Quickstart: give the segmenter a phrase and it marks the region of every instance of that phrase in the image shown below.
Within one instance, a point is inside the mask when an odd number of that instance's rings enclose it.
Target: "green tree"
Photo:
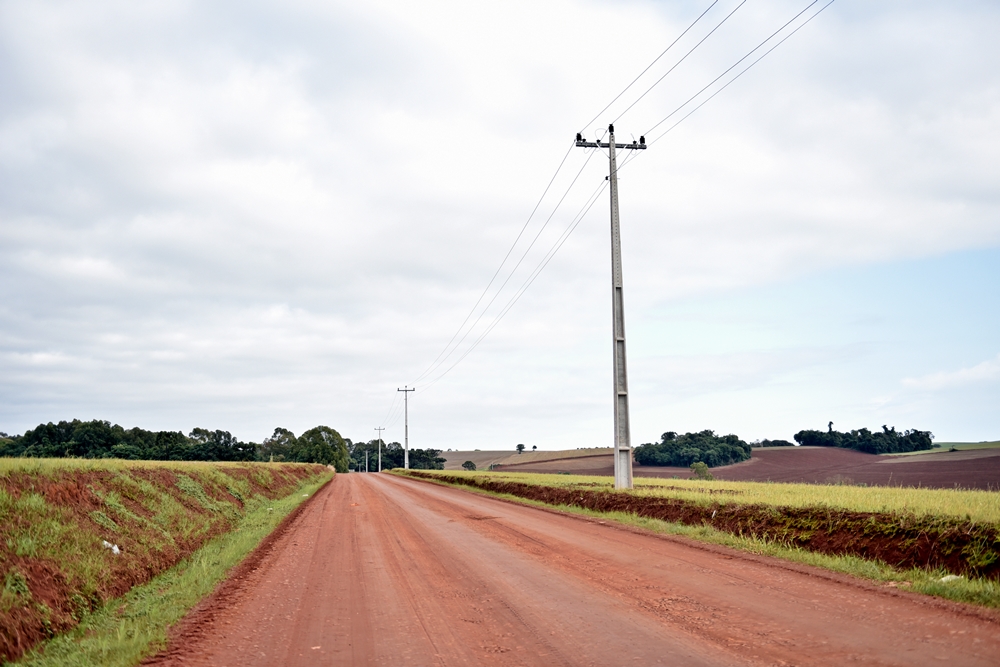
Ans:
[[[735,435],[717,436],[711,429],[695,433],[688,433],[679,436],[674,432],[667,432],[662,435],[660,443],[647,443],[635,448],[635,461],[641,465],[687,467],[696,462],[703,462],[709,467],[723,466],[749,459],[751,454],[751,446]]]
[[[349,467],[349,454],[346,442],[337,431],[327,426],[318,426],[305,432],[298,437],[291,453],[291,460],[299,462],[309,462],[327,465],[333,465],[338,472],[347,472]]]
[[[691,464],[690,468],[696,480],[713,480],[714,476],[709,472],[707,464],[699,461]]]
[[[477,468],[476,464],[472,460],[466,461],[462,464],[463,469],[470,471],[475,471]]]
[[[267,438],[257,447],[257,459],[263,461],[273,461],[278,462],[287,460],[291,460],[292,451],[296,443],[296,438],[293,432],[281,427],[277,427],[269,438]]]
[[[516,447],[517,453],[520,454],[524,451],[526,445],[522,444],[518,444]]]

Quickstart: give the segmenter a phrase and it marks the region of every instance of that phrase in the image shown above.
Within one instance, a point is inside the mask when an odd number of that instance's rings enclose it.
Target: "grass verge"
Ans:
[[[276,500],[257,498],[234,529],[211,540],[183,561],[145,584],[134,588],[123,596],[108,602],[94,612],[86,615],[74,629],[39,645],[16,662],[8,664],[36,667],[82,667],[96,665],[111,667],[132,666],[166,646],[168,629],[205,596],[298,506],[329,481],[329,477],[303,484],[291,494]]]
[[[703,504],[761,504],[794,508],[821,507],[859,512],[907,513],[919,516],[945,516],[982,523],[1000,524],[1000,493],[992,491],[953,489],[930,489],[909,487],[830,485],[796,483],[748,482],[713,480],[637,478],[632,493],[637,496],[678,499]],[[472,479],[522,483],[547,487],[602,491],[613,491],[613,478],[597,476],[506,472],[485,472],[446,471],[450,475]]]
[[[466,484],[455,484],[421,470],[420,479],[530,506],[556,510],[571,514],[610,521],[660,534],[681,536],[701,542],[728,547],[756,555],[766,556],[846,574],[891,588],[934,596],[954,601],[995,609],[1000,608],[1000,585],[997,581],[978,577],[951,578],[946,570],[939,568],[899,568],[879,561],[851,555],[833,555],[814,552],[771,537],[752,534],[736,534],[720,530],[708,525],[690,525],[641,516],[631,512],[613,511],[599,511],[575,505],[549,503],[522,497],[511,493],[497,492]],[[401,471],[392,471],[396,474],[414,477]]]

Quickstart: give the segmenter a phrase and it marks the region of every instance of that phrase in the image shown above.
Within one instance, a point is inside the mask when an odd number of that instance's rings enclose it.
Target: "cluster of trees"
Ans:
[[[47,457],[114,458],[140,460],[209,461],[281,461],[318,463],[335,466],[340,473],[348,470],[349,455],[347,443],[336,430],[326,426],[318,426],[297,437],[288,429],[279,428],[260,444],[240,441],[227,431],[195,428],[186,436],[182,432],[164,431],[154,432],[139,428],[127,429],[103,420],[82,421],[74,420],[40,425],[19,436],[0,435],[0,457]]]
[[[765,439],[761,441],[753,443],[753,447],[790,447],[795,445],[793,443],[786,440],[781,439],[773,440]]]
[[[660,442],[642,444],[634,450],[634,460],[641,465],[688,467],[695,463],[703,463],[709,467],[723,466],[750,459],[751,445],[740,439],[735,435],[717,436],[711,429],[695,433],[686,433],[682,435],[672,432],[662,434]]]
[[[369,441],[354,443],[347,441],[350,454],[350,469],[364,472],[366,463],[366,452],[368,457],[368,471],[377,471],[378,465],[379,439],[374,439]],[[409,463],[411,469],[432,469],[443,470],[446,459],[439,456],[442,450],[432,449],[418,449],[410,448],[409,453]],[[382,469],[404,468],[404,447],[398,442],[389,442],[382,441]]]
[[[816,430],[803,430],[792,436],[801,446],[819,446],[848,448],[873,454],[900,453],[933,449],[933,434],[927,431],[909,430],[897,432],[895,428],[883,425],[882,432],[872,432],[864,428],[843,433],[833,430],[831,421],[827,432]]]

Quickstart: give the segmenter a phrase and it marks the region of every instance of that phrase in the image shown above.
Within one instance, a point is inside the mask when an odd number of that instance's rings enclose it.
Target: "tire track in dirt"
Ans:
[[[197,618],[199,632],[178,633],[167,652],[150,663],[161,665],[720,665],[765,664],[826,665],[852,661],[873,665],[930,665],[946,659],[961,665],[993,665],[1000,654],[1000,623],[987,612],[964,613],[965,608],[842,581],[719,548],[709,548],[493,499],[460,490],[387,475],[341,474],[307,506],[256,567],[231,588],[225,600]]]

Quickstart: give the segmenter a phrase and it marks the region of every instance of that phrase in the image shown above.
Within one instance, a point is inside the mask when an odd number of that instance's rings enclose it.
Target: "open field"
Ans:
[[[248,514],[296,491],[304,484],[330,478],[331,472],[321,465],[292,464],[157,462],[56,459],[5,459],[0,461],[0,575],[4,584],[0,602],[0,656],[6,660],[14,659],[43,639],[65,631],[101,612],[106,604],[188,558],[206,544],[240,526]]]
[[[935,449],[927,451],[921,451],[893,454],[890,456],[918,456],[939,453],[946,453],[952,450],[961,451],[971,451],[989,449],[1000,449],[1000,441],[982,441],[980,442],[944,442],[936,443]]]
[[[446,459],[445,470],[461,470],[462,463],[469,460],[476,464],[477,469],[487,469],[489,465],[526,464],[599,455],[610,455],[612,448],[586,448],[582,449],[547,451],[526,451],[521,454],[508,450],[442,452],[441,456]]]
[[[829,665],[851,663],[920,666],[949,662],[965,666],[994,665],[1000,650],[1000,617],[994,612],[902,591],[898,586],[878,585],[813,568],[628,527],[597,517],[589,518],[512,503],[458,489],[387,474],[342,474],[320,492],[259,562],[222,595],[211,597],[177,627],[166,650],[151,665],[442,665],[672,665]]]
[[[953,452],[936,449],[916,456],[874,455],[846,449],[817,447],[754,448],[750,460],[729,466],[712,468],[711,472],[717,479],[735,481],[765,481],[822,484],[901,486],[941,488],[1000,489],[1000,448],[968,448]],[[614,474],[612,454],[502,466],[502,470],[514,472],[567,473],[605,476]],[[635,465],[634,470],[635,477],[691,477],[689,469]]]

